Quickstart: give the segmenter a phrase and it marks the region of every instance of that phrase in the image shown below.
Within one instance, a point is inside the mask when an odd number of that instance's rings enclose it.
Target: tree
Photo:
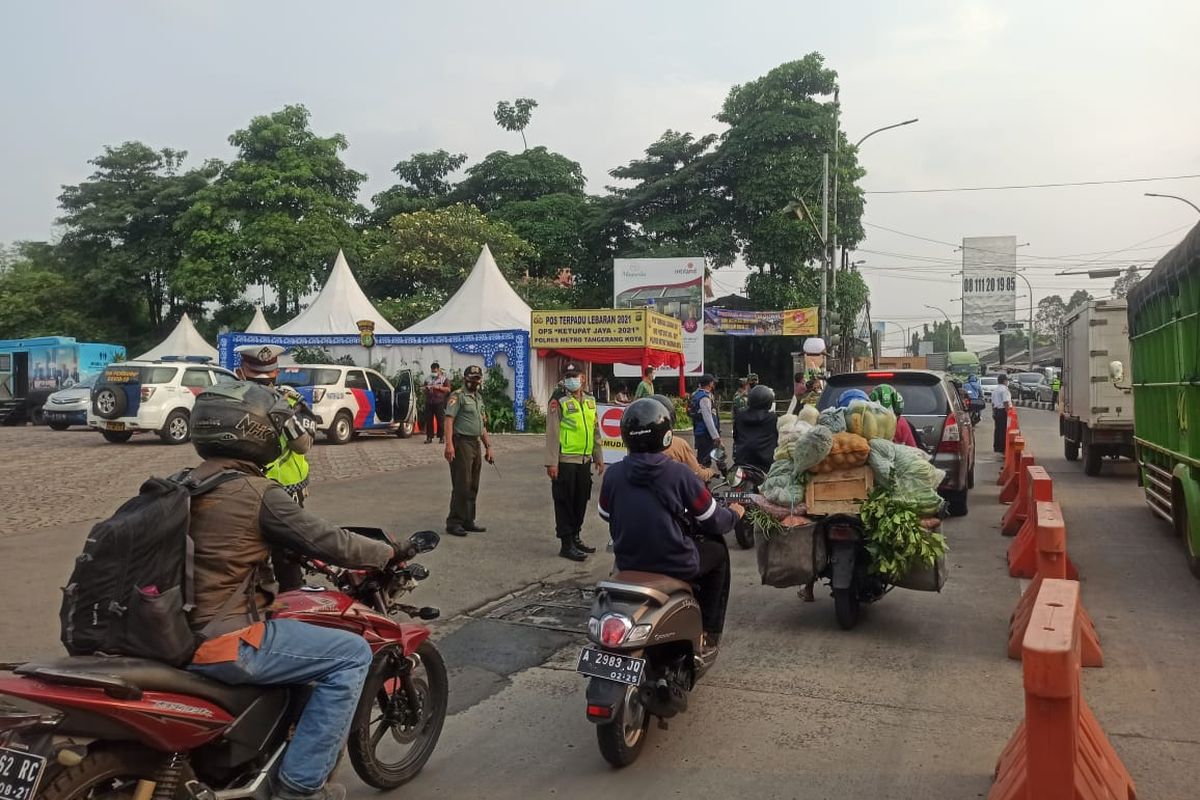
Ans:
[[[380,300],[376,307],[395,325],[402,328],[417,321],[438,308],[457,290],[468,276],[484,244],[488,245],[507,278],[516,285],[524,273],[524,267],[534,250],[505,223],[490,220],[474,207],[457,204],[445,208],[412,212],[394,217],[386,228],[370,233],[360,277],[364,290],[371,296]]]
[[[326,274],[338,249],[354,250],[359,242],[352,224],[366,214],[354,199],[365,176],[347,167],[339,155],[348,145],[341,133],[319,138],[310,128],[310,114],[303,105],[291,105],[271,114],[253,118],[247,128],[235,132],[228,141],[238,149],[237,159],[225,166],[213,184],[201,192],[179,226],[189,237],[183,268],[191,281],[212,287],[219,301],[229,302],[242,292],[247,284],[266,284],[275,290],[280,311],[299,312],[299,298]],[[229,265],[234,265],[237,280],[219,280]]]
[[[1035,319],[1035,327],[1038,333],[1057,340],[1067,308],[1061,296],[1056,294],[1044,297],[1038,301]]]
[[[442,148],[432,152],[415,153],[411,158],[398,162],[392,169],[401,182],[372,197],[374,209],[369,220],[376,225],[383,225],[395,215],[441,205],[450,193],[453,185],[446,179],[465,164],[467,158],[466,154],[452,154]]]
[[[531,121],[532,112],[538,105],[537,101],[530,98],[518,98],[512,103],[505,101],[498,101],[494,114],[497,123],[504,129],[511,132],[519,132],[522,138],[524,150],[529,150],[524,131]]]
[[[559,194],[583,196],[585,181],[581,166],[576,162],[540,146],[516,155],[501,151],[491,153],[481,161],[468,169],[466,178],[456,186],[450,196],[453,201],[474,205],[486,214],[510,202],[536,200],[544,195]]]
[[[947,334],[949,330],[949,352],[959,352],[967,349],[959,327],[946,320],[934,322],[932,330],[928,324],[923,326],[922,341],[929,341],[932,345],[932,352],[937,353],[947,352]]]
[[[1114,298],[1125,298],[1131,289],[1141,281],[1141,276],[1136,267],[1130,266],[1122,275],[1117,278],[1113,285],[1111,293]]]
[[[21,242],[5,254],[4,265],[0,272],[0,338],[22,338],[57,335],[66,335],[90,338],[103,338],[120,328],[120,320],[110,316],[105,320],[99,320],[89,314],[88,289],[65,271],[55,247],[39,242]]]
[[[59,199],[63,214],[58,221],[67,228],[60,242],[68,264],[74,266],[74,277],[89,287],[89,302],[128,324],[144,319],[155,330],[182,308],[195,310],[216,295],[209,287],[201,287],[186,279],[179,269],[184,242],[175,227],[219,168],[212,162],[196,170],[181,171],[187,152],[165,148],[158,151],[140,142],[127,142],[115,147],[105,147],[103,154],[89,161],[97,170],[83,183],[64,187]]]
[[[1088,291],[1080,289],[1074,292],[1066,303],[1066,310],[1069,311],[1093,299]]]
[[[506,203],[491,214],[491,218],[508,224],[515,233],[531,245],[533,250],[528,259],[529,273],[539,279],[554,279],[564,267],[575,272],[590,261],[584,233],[590,217],[597,213],[595,201],[584,196],[561,193],[544,195],[534,200],[523,200]]]

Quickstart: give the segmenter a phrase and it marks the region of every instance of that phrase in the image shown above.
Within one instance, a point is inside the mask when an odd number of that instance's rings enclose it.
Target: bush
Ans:
[[[538,402],[532,396],[525,400],[526,422],[525,431],[529,433],[544,433],[546,429],[546,416],[545,412]]]

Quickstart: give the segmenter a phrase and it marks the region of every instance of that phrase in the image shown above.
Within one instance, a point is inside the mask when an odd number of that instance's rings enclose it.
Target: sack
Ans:
[[[191,629],[187,616],[191,608],[192,543],[189,535],[191,498],[244,474],[229,469],[200,482],[190,480],[186,471],[166,479],[152,477],[143,484],[138,495],[125,503],[110,518],[93,526],[64,591],[60,610],[61,640],[70,655],[110,654],[147,658],[178,666],[187,665],[201,640]]]
[[[828,455],[811,470],[816,473],[821,474],[853,469],[867,463],[871,448],[867,440],[861,436],[849,432],[835,433],[832,438],[832,447]]]
[[[847,430],[867,439],[882,439],[890,441],[895,437],[896,418],[893,412],[874,402],[855,401],[851,403],[845,414]]]
[[[778,588],[804,585],[815,579],[820,571],[825,568],[826,558],[824,537],[816,535],[816,522],[784,529],[772,534],[769,539],[757,527],[754,534],[757,564],[762,584]]]
[[[948,570],[944,555],[935,560],[932,565],[922,564],[915,566],[902,576],[893,582],[895,586],[912,590],[940,592],[948,578]]]
[[[828,456],[833,446],[833,435],[828,428],[821,426],[816,426],[795,441],[792,446],[792,456],[794,473],[798,476],[808,471]]]

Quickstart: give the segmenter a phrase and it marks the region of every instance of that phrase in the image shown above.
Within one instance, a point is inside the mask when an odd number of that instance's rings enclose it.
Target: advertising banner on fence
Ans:
[[[644,308],[640,309],[600,309],[556,311],[533,311],[531,317],[530,347],[535,348],[560,349],[583,348],[651,348],[679,352],[683,346],[682,329],[677,320]]]
[[[705,270],[704,258],[681,258],[614,259],[614,309],[648,308],[679,320],[683,330],[683,347],[687,375],[699,375],[703,373],[704,300],[703,281]],[[639,375],[640,367],[618,364],[613,367],[618,377],[631,377]],[[658,373],[662,376],[677,375],[674,369],[663,369]]]
[[[996,322],[1010,323],[1015,321],[1016,301],[1016,258],[1017,236],[992,236],[988,237],[964,237],[962,241],[963,263],[962,294],[963,298],[962,335],[994,334]]]
[[[707,306],[704,310],[704,331],[706,335],[761,336],[808,336],[817,334],[818,309],[814,307],[776,311],[744,311]]]
[[[620,434],[620,421],[625,406],[602,404],[597,404],[597,411],[605,464],[611,464],[623,460],[628,453]]]

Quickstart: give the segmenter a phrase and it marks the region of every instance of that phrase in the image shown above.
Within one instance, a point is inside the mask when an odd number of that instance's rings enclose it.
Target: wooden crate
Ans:
[[[868,465],[847,470],[842,470],[811,476],[806,488],[806,507],[809,515],[827,515],[840,513],[857,514],[862,502],[866,499],[874,484],[874,476]]]

